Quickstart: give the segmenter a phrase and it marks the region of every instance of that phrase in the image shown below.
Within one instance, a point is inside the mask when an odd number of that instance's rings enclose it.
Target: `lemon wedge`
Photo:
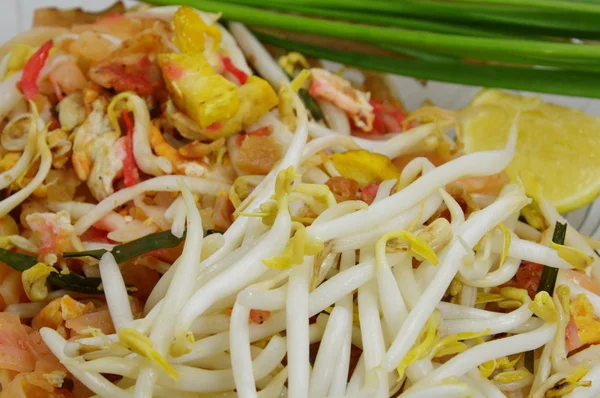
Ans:
[[[524,171],[529,171],[538,178],[545,196],[550,199],[560,212],[569,212],[594,200],[600,193],[600,119],[586,114],[581,111],[545,102],[538,96],[530,97],[515,95],[494,89],[483,89],[464,111],[461,123],[464,148],[467,153],[485,150],[500,149],[505,145],[511,123],[516,113],[520,111],[518,144],[515,157],[505,170],[513,181]]]

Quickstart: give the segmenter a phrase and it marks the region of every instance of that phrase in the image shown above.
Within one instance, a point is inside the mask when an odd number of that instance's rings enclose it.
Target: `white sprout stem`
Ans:
[[[511,280],[516,275],[521,263],[520,259],[508,257],[501,267],[487,274],[481,279],[471,281],[465,280],[464,282],[466,285],[478,288],[485,288],[499,286]]]
[[[343,135],[350,136],[351,132],[350,123],[346,114],[344,111],[334,104],[328,101],[320,99],[317,99],[317,102],[322,112],[326,122],[330,129],[335,133]]]
[[[466,155],[448,162],[427,173],[404,189],[378,203],[372,205],[366,210],[356,212],[326,223],[307,228],[307,235],[315,240],[326,241],[338,237],[353,235],[360,231],[368,230],[405,211],[423,200],[437,189],[451,182],[463,177],[474,176],[485,176],[495,174],[501,171],[508,165],[514,154],[517,134],[516,123],[513,123],[506,148],[502,150],[479,152]]]
[[[400,331],[394,340],[387,353],[383,366],[388,371],[392,371],[401,361],[414,343],[427,320],[441,300],[446,290],[455,276],[466,252],[463,243],[472,248],[484,235],[515,211],[522,208],[528,201],[521,192],[509,194],[500,198],[494,203],[471,217],[461,227],[459,232],[461,241],[455,238],[441,264],[437,266],[439,269],[431,282],[427,287],[416,305],[409,314]],[[436,171],[432,171],[420,179],[424,179]]]
[[[243,24],[236,22],[229,23],[229,29],[237,41],[242,50],[246,56],[252,63],[260,75],[266,79],[272,86],[278,89],[285,83],[289,82],[288,77],[273,59],[268,51],[264,47]]]
[[[469,371],[466,375],[474,386],[482,392],[486,398],[506,398],[505,394],[490,380],[482,376],[478,369],[474,369]]]
[[[115,259],[111,253],[105,253],[100,260],[99,267],[103,288],[110,314],[114,326],[117,331],[124,327],[128,326],[133,320],[133,316],[126,288],[120,268]]]
[[[37,135],[37,143],[38,151],[41,155],[41,162],[38,171],[34,177],[25,187],[14,193],[4,200],[0,201],[0,217],[3,217],[9,213],[29,197],[44,181],[51,167],[52,159],[52,155],[47,145],[46,138],[45,129],[39,129],[39,125]]]
[[[309,294],[308,304],[309,312],[309,317],[319,313],[373,278],[374,272],[374,266],[373,261],[367,261],[337,274],[323,283]],[[229,349],[229,339],[228,332],[223,332],[198,341],[192,347],[192,352],[172,360],[177,363],[186,363],[195,359],[212,355]],[[252,342],[257,341],[286,329],[286,312],[282,311],[272,315],[270,319],[260,325],[250,325],[250,338]]]
[[[274,311],[283,309],[286,305],[286,300],[288,288],[286,284],[276,289],[268,290],[246,289],[239,293],[238,296],[237,301],[246,306],[252,309]]]
[[[379,379],[380,381],[382,375],[387,377],[381,369],[371,370],[366,373],[365,380],[364,384],[360,390],[354,392],[348,393],[344,396],[326,397],[329,398],[340,398],[344,397],[359,398],[372,398],[380,395],[384,393],[387,397],[389,391],[382,391]]]
[[[328,394],[331,395],[344,395],[346,391],[349,370],[351,351],[352,332],[353,324],[353,300],[351,295],[347,295],[341,299],[336,303],[336,307],[339,307],[351,313],[347,320],[347,324],[343,333],[344,337],[332,379]],[[348,251],[341,254],[340,265],[340,271],[342,272],[354,266],[356,261],[356,256],[354,251]]]
[[[364,354],[361,354],[350,379],[348,383],[346,391],[346,395],[350,395],[359,391],[365,382],[366,371],[365,370],[365,363]]]
[[[171,227],[171,231],[174,236],[181,238],[185,230],[185,218],[186,214],[185,209],[185,203],[182,197],[178,197],[173,204],[173,221]]]
[[[514,230],[515,233],[519,238],[537,242],[541,241],[542,235],[538,230],[526,223],[518,221]]]
[[[460,398],[473,396],[473,390],[468,385],[460,384],[450,384],[446,385],[443,385],[416,390],[412,389],[400,395],[401,398],[429,398],[433,397],[456,398]]]
[[[4,119],[12,110],[19,102],[23,97],[23,95],[17,87],[17,83],[21,80],[22,75],[22,71],[19,71],[10,76],[0,83],[0,119]]]
[[[226,28],[219,24],[215,24],[219,29],[221,33],[221,41],[220,45],[227,53],[232,62],[238,69],[242,70],[245,74],[249,76],[253,74],[252,70],[247,63],[243,53],[237,44],[234,37],[232,35]]]
[[[351,330],[347,326],[351,324],[353,312],[351,308],[336,305],[331,313],[326,326],[324,335],[316,357],[310,379],[309,397],[326,396],[332,381],[336,367],[336,362],[340,355],[343,343],[350,334]]]
[[[558,256],[556,250],[544,245],[517,238],[513,233],[508,252],[509,257],[517,258],[523,260],[537,263],[556,268],[573,268],[570,264]],[[497,253],[501,252],[501,247],[493,244],[493,251]]]
[[[295,92],[290,89],[294,106],[296,110],[297,126],[293,139],[282,159],[269,173],[242,203],[239,207],[248,212],[252,212],[259,208],[260,205],[272,195],[277,174],[291,166],[298,169],[306,141],[308,137],[308,116],[301,100]],[[248,224],[248,217],[238,217],[228,229],[224,235],[225,243],[220,249],[200,264],[201,274],[206,270],[213,268],[219,268],[219,263],[223,258],[237,247],[242,240]],[[205,282],[201,275],[200,285]]]
[[[431,373],[428,377],[415,385],[414,388],[438,384],[448,377],[460,377],[483,363],[503,356],[507,356],[536,349],[552,340],[556,332],[557,326],[555,323],[548,323],[533,331],[495,340],[489,341],[471,348],[457,355]]]
[[[399,287],[395,279],[387,259],[385,243],[384,245],[380,245],[375,249],[378,251],[376,269],[376,278],[383,317],[384,324],[386,325],[388,336],[396,336],[408,314],[407,308]]]
[[[132,396],[118,387],[108,380],[98,372],[89,372],[80,370],[80,362],[69,358],[65,355],[64,351],[67,341],[54,330],[46,327],[40,330],[40,334],[45,344],[74,377],[75,377],[88,388],[95,393],[101,396],[119,398],[131,398]]]
[[[371,280],[358,288],[358,304],[361,335],[362,333],[363,351],[365,358],[365,368],[367,372],[381,365],[385,354],[385,342],[379,312],[377,300],[377,286],[375,280]],[[387,374],[379,374],[379,386],[378,397],[388,397]]]
[[[290,274],[287,299],[286,323],[288,359],[288,396],[291,398],[297,398],[308,397],[309,391],[310,368],[309,355],[309,308],[308,301],[309,295],[308,286],[310,281],[312,266],[314,262],[314,257],[306,257],[303,264],[295,267]]]
[[[35,120],[31,119],[27,140],[24,150],[14,166],[8,170],[0,173],[0,189],[4,189],[14,182],[16,179],[26,171],[36,153],[38,145],[38,139],[37,126]]]
[[[221,299],[240,290],[262,275],[268,269],[261,261],[279,254],[284,250],[291,232],[291,219],[288,211],[279,211],[273,226],[269,232],[242,258],[209,281],[202,288],[195,292],[183,307],[175,325],[175,334],[183,336],[189,329],[194,319],[203,314],[212,304]]]
[[[43,204],[50,210],[56,212],[63,211],[63,210],[68,212],[72,220],[76,221],[88,214],[97,206],[95,204],[89,203],[69,201],[64,202],[44,201]],[[124,227],[127,223],[123,216],[113,211],[110,211],[99,220],[98,224],[103,224],[101,225],[96,225],[101,229],[106,229],[115,230]]]
[[[152,290],[145,304],[144,309],[144,313],[147,314],[152,310],[156,308],[160,305],[168,290],[174,275],[179,262],[179,258],[171,266],[162,276]]]
[[[424,378],[427,374],[432,373],[434,369],[432,361],[428,358],[423,358],[425,359],[418,360],[414,362],[409,366],[407,367],[406,372],[406,376],[413,384]]]
[[[350,150],[357,150],[362,148],[354,141],[353,137],[337,134],[333,134],[314,139],[306,144],[303,154],[303,162],[306,161],[321,151],[325,149],[336,147],[341,147]]]
[[[380,141],[348,136],[355,144],[368,151],[381,154],[393,159],[407,153],[415,151],[421,142],[435,131],[436,127],[434,123],[428,123],[413,128],[407,131],[396,135],[389,139]],[[319,138],[326,137],[330,135],[341,135],[335,131],[323,126],[315,122],[309,122],[309,132],[312,137]]]
[[[334,240],[333,250],[337,252],[360,248],[362,246],[373,244],[384,234],[391,231],[405,229],[416,220],[422,223],[431,217],[439,207],[442,201],[441,196],[435,192],[427,198],[423,203],[416,204],[403,213],[397,215],[393,218],[386,220],[376,227],[351,236],[340,237]],[[362,209],[348,215],[363,213]],[[316,227],[322,224],[312,224]],[[382,200],[378,203],[381,203],[388,198]],[[337,220],[333,220],[329,222],[334,222]],[[337,219],[344,218],[344,216]]]
[[[93,210],[79,219],[75,225],[75,231],[79,235],[84,232],[103,217],[108,214],[115,208],[123,204],[148,191],[165,192],[176,192],[180,191],[177,180],[182,179],[184,184],[194,193],[203,194],[216,195],[222,190],[228,191],[229,185],[214,180],[192,177],[171,175],[167,176],[156,177],[142,182],[131,187],[120,190],[109,196],[96,205]]]
[[[251,398],[257,396],[256,386],[252,371],[252,361],[250,349],[249,326],[249,319],[250,309],[237,301],[233,308],[231,316],[230,333],[230,352],[233,376],[235,381],[236,390],[241,398]]]
[[[470,307],[474,307],[474,306],[476,302],[477,292],[477,288],[471,286],[465,285],[460,292],[459,299],[459,303],[462,305]]]
[[[535,369],[534,376],[535,376],[532,384],[531,391],[533,392],[537,391],[548,378],[551,374],[552,367],[551,358],[550,358],[552,350],[552,342],[548,342],[544,347],[541,355],[537,362],[537,366]]]
[[[440,333],[447,335],[452,335],[465,332],[482,332],[488,329],[492,335],[506,332],[525,323],[534,314],[529,308],[530,299],[528,300],[515,310],[505,314],[500,314],[488,319],[461,319],[445,320],[440,327]]]
[[[421,289],[415,277],[412,264],[412,257],[408,252],[403,254],[399,262],[394,266],[393,271],[394,277],[403,297],[406,301],[407,310],[412,310],[417,304],[422,293]]]
[[[489,311],[477,308],[469,307],[457,304],[446,302],[438,302],[437,308],[441,313],[442,317],[446,320],[459,319],[490,319],[498,316],[498,312]]]
[[[188,231],[183,251],[180,257],[171,282],[162,303],[162,307],[158,317],[161,320],[153,325],[150,336],[156,346],[156,350],[162,355],[166,355],[169,345],[174,334],[172,329],[177,316],[186,301],[191,295],[195,286],[195,281],[198,271],[197,262],[200,257],[203,243],[203,231],[201,218],[192,194],[183,181],[179,179],[178,184],[185,202],[188,224]]]
[[[177,382],[165,373],[158,374],[157,381],[158,385],[180,391],[211,393],[223,392],[233,390],[235,386],[232,369],[218,370],[207,370],[189,366],[174,365],[175,369],[180,375]],[[86,372],[105,373],[119,375],[130,378],[139,378],[141,364],[144,362],[139,358],[113,358],[102,358],[80,363],[78,367]],[[285,356],[285,338],[274,336],[252,363],[252,369],[255,380],[259,380],[267,376],[277,368]]]
[[[150,366],[144,366],[142,365],[139,372],[134,389],[134,398],[145,398],[154,396],[155,385],[158,378],[157,370]]]
[[[134,117],[134,129],[132,143],[134,159],[140,170],[149,175],[158,176],[172,173],[172,163],[166,158],[154,155],[150,144],[149,133],[150,117],[147,106],[144,100],[135,94],[131,94],[128,98],[132,106]]]

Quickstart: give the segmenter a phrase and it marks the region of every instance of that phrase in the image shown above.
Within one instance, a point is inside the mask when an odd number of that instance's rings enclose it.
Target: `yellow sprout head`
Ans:
[[[546,322],[554,323],[558,321],[558,315],[557,310],[552,299],[548,293],[544,291],[537,293],[533,301],[529,303],[529,307],[532,312],[541,319],[542,319]]]
[[[414,256],[427,260],[433,265],[437,265],[439,261],[434,251],[429,244],[417,236],[406,231],[393,231],[386,234],[379,239],[376,244],[376,261],[379,262],[383,260],[382,258],[385,254],[388,241],[395,239],[408,243],[408,248]]]
[[[152,361],[164,370],[172,378],[177,381],[179,374],[168,361],[154,349],[152,341],[146,336],[132,328],[123,328],[117,332],[120,343],[128,349],[137,354]]]
[[[418,340],[421,343],[416,344],[405,356],[396,369],[398,374],[398,380],[401,380],[404,376],[405,370],[413,363],[418,360],[422,359],[429,354],[434,347],[434,343],[438,334],[437,327],[439,326],[440,320],[439,313],[436,311],[428,320]]]

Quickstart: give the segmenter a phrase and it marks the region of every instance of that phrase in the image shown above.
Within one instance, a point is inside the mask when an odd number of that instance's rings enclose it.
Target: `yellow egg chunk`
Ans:
[[[361,187],[365,186],[372,183],[378,183],[388,179],[399,178],[400,172],[397,167],[393,164],[389,158],[383,155],[362,150],[352,150],[342,153],[336,153],[329,156],[330,159],[339,173],[343,176],[357,181]]]
[[[600,194],[600,157],[597,149],[600,148],[600,119],[586,114],[581,111],[545,102],[539,97],[524,97],[493,89],[486,89],[479,93],[464,112],[462,123],[462,129],[464,148],[467,153],[502,148],[506,143],[510,126],[516,114],[520,111],[518,126],[519,135],[516,155],[506,170],[513,182],[525,169],[539,179],[545,196],[550,199],[560,212],[571,211],[592,201]]]
[[[238,109],[239,105],[238,87],[213,70],[202,54],[160,54],[158,60],[168,89],[174,102],[178,108],[184,110],[200,127],[205,128],[215,123],[232,117]]]

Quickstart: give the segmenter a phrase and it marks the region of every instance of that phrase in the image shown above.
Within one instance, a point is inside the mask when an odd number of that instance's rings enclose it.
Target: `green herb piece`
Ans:
[[[175,236],[169,231],[164,231],[145,236],[127,243],[113,247],[110,251],[118,264],[123,263],[133,258],[157,249],[173,248],[177,246],[185,240],[185,231],[181,239]],[[102,256],[110,250],[104,249],[76,252],[68,252],[63,254],[64,258],[83,257],[92,257],[100,260]]]
[[[558,273],[558,268],[544,266],[542,272],[539,285],[537,291],[538,293],[544,291],[548,293],[552,296],[554,291],[555,286]],[[567,224],[562,224],[557,221],[554,231],[552,241],[558,244],[564,244],[567,228]],[[534,369],[534,351],[529,351],[525,353],[524,363],[526,368],[532,372]]]
[[[101,283],[101,278],[90,278],[72,273],[67,274],[53,273],[46,279],[54,288],[64,289],[81,293],[94,294],[102,293],[98,289]],[[37,258],[35,257],[3,249],[0,249],[0,260],[12,268],[18,271],[23,272],[37,264],[38,262]]]
[[[311,114],[314,120],[317,121],[323,120],[324,116],[319,106],[316,101],[309,93],[306,89],[299,89],[298,94],[302,100],[304,104]]]
[[[558,273],[558,268],[544,266],[541,276],[540,281],[537,292],[546,291],[552,296],[555,286]],[[557,221],[554,231],[552,241],[555,243],[562,245],[564,244],[567,228],[567,224],[562,224]]]

